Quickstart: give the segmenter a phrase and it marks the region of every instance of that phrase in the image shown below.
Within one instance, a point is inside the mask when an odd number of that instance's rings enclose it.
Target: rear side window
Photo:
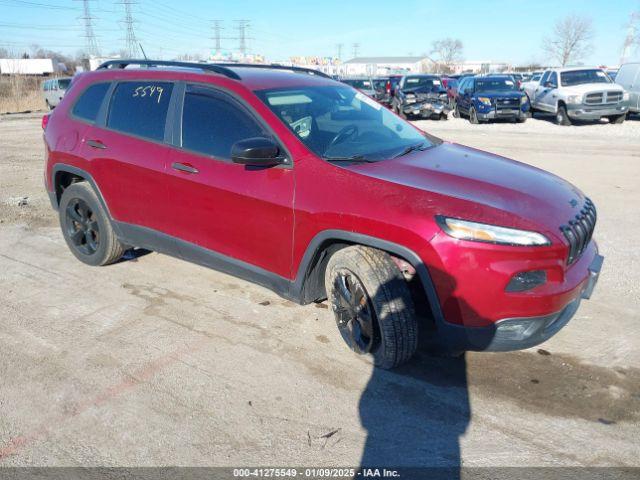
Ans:
[[[91,86],[84,91],[74,105],[72,112],[74,116],[93,122],[96,120],[99,111],[103,100],[109,88],[109,83],[100,83]]]
[[[186,149],[223,159],[231,159],[231,146],[238,141],[252,137],[265,136],[264,131],[254,119],[238,104],[234,101],[221,94],[208,89],[197,87],[188,87],[184,100],[182,128],[182,146]]]
[[[117,85],[112,96],[107,121],[107,127],[126,133],[161,142],[164,138],[165,126],[169,103],[173,87],[173,83],[163,82],[125,82]]]

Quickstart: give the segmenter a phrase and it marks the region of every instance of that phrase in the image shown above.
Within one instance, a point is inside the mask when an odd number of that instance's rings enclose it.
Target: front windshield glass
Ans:
[[[440,142],[436,138],[426,135],[398,117],[367,96],[347,86],[332,85],[264,90],[255,92],[258,96],[308,148],[318,155],[328,160],[376,161],[396,157],[410,148],[428,148]]]
[[[491,91],[511,91],[516,90],[515,82],[509,78],[485,78],[481,79],[476,79],[476,92]]]
[[[538,81],[540,80],[542,75],[540,74],[534,74],[531,79],[531,81]]]
[[[372,84],[370,80],[362,79],[346,79],[342,81],[344,83],[358,89],[372,89]]]
[[[71,79],[59,79],[58,82],[59,88],[64,90],[68,89],[69,85],[70,85]]]
[[[572,86],[591,83],[611,83],[611,81],[604,71],[597,69],[593,69],[591,70],[580,70],[561,72],[561,82],[563,86]]]
[[[439,89],[442,85],[439,78],[434,77],[409,76],[405,80],[404,88],[410,89],[420,87],[430,87],[435,90]]]

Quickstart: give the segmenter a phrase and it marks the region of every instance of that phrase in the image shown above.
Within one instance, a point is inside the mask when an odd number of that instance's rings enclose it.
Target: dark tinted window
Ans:
[[[61,79],[59,80],[58,81],[58,88],[60,89],[67,90],[71,82],[71,79]]]
[[[118,84],[111,100],[107,122],[109,128],[158,141],[162,141],[164,137],[165,124],[173,85],[172,83],[147,81],[149,82],[126,82]]]
[[[232,145],[238,141],[252,137],[265,136],[264,131],[249,114],[245,112],[239,104],[219,93],[201,87],[189,87],[185,95],[183,110],[182,135],[182,146],[187,149],[224,159],[229,159]]]
[[[73,114],[78,117],[91,121],[95,121],[99,111],[100,107],[109,87],[109,83],[100,83],[91,86],[83,92],[73,108]]]

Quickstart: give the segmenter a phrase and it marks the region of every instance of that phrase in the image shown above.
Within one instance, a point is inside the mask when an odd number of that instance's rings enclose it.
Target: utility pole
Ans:
[[[122,4],[124,5],[125,9],[125,17],[124,21],[126,30],[126,37],[125,41],[126,45],[125,49],[129,58],[136,58],[138,55],[139,45],[135,33],[133,26],[134,23],[131,6],[135,2],[132,0],[122,0]]]
[[[221,53],[221,31],[222,29],[220,20],[213,20],[213,24],[214,36],[213,38],[215,43],[215,54],[217,55]]]
[[[83,4],[83,16],[79,18],[84,21],[85,34],[84,32],[86,55],[89,56],[94,56],[98,57],[100,54],[95,34],[93,28],[93,21],[95,18],[90,14],[89,0],[82,0]]]
[[[336,45],[337,53],[337,57],[340,61],[342,58],[342,50],[344,45],[343,43],[339,43]]]
[[[360,43],[356,43],[358,42],[352,44],[353,51],[353,57],[355,58],[359,57],[358,56],[360,45]]]

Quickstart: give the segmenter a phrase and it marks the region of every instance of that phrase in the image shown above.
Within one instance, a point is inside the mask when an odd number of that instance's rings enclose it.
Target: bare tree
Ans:
[[[590,18],[573,14],[567,16],[556,22],[551,36],[547,37],[543,40],[543,49],[548,56],[550,60],[564,66],[570,63],[580,61],[588,52],[592,48],[591,41],[594,35],[594,29]]]
[[[439,73],[450,73],[454,64],[462,60],[463,44],[460,39],[446,38],[445,39],[437,40],[432,42],[431,50],[431,54],[435,56],[434,62]]]

